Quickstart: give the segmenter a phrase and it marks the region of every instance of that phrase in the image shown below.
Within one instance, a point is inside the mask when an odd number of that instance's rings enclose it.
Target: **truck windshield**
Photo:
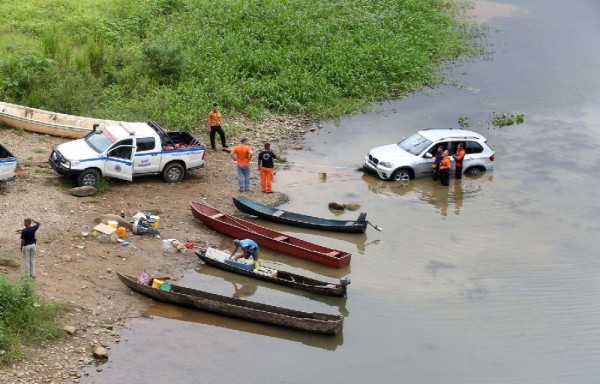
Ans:
[[[401,148],[415,156],[418,155],[432,143],[432,142],[427,139],[419,134],[416,133],[404,139],[397,143]]]
[[[98,132],[92,133],[85,137],[85,140],[88,145],[98,153],[102,153],[111,145],[114,140],[110,137],[106,135],[105,131],[96,131]]]

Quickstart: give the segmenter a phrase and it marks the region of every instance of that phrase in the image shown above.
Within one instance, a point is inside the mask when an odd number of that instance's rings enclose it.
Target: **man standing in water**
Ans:
[[[40,222],[31,220],[30,218],[26,218],[24,221],[25,228],[21,232],[21,251],[23,254],[23,263],[25,271],[29,276],[35,279],[35,267],[36,245],[36,239],[35,235],[41,224]],[[32,226],[32,222],[36,224]]]
[[[433,169],[433,180],[435,181],[439,180],[439,176],[440,166],[443,156],[444,146],[440,145],[437,149],[437,151],[434,156]]]
[[[237,146],[232,149],[230,155],[233,160],[237,161],[237,167],[239,190],[240,192],[249,191],[250,177],[250,161],[253,155],[252,149],[247,145],[248,141],[247,138],[243,138],[241,144]]]
[[[218,133],[220,137],[222,146],[224,149],[229,147],[226,144],[225,133],[221,125],[222,123],[222,119],[221,114],[216,103],[214,103],[211,111],[208,115],[208,132],[210,132],[210,137],[211,147],[213,151],[216,151],[215,135]]]
[[[462,179],[463,160],[465,156],[465,151],[462,143],[459,143],[457,149],[456,153],[453,157],[455,161],[455,178],[457,179]]]
[[[442,160],[440,164],[439,174],[439,178],[441,182],[442,185],[449,186],[449,173],[451,165],[451,162],[449,158],[448,150],[444,150],[443,152],[443,156]]]
[[[258,159],[258,168],[260,173],[261,181],[261,188],[263,193],[272,193],[272,184],[274,169],[274,164],[273,159],[276,159],[277,157],[270,149],[270,143],[265,143],[263,151],[259,152]]]

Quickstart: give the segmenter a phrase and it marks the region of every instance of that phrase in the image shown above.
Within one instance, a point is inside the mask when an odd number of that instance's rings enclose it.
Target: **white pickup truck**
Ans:
[[[206,148],[187,131],[168,132],[155,122],[150,122],[121,123],[98,129],[96,125],[92,132],[83,138],[67,142],[55,147],[49,158],[50,165],[59,174],[75,177],[78,186],[95,185],[100,176],[131,181],[134,176],[160,174],[166,182],[180,182],[188,170],[204,167],[205,163]]]
[[[0,181],[5,181],[10,180],[15,178],[15,172],[17,161],[14,155],[10,151],[0,144]]]

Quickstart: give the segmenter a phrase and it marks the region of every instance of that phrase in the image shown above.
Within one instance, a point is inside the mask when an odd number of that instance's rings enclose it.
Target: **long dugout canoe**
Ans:
[[[171,287],[170,291],[163,290],[139,283],[133,276],[117,273],[119,278],[126,286],[135,291],[158,301],[169,303],[209,312],[293,329],[329,335],[338,335],[343,329],[343,317],[339,315],[299,311],[256,302],[233,298],[184,287],[169,283]]]
[[[0,102],[0,124],[27,131],[56,136],[75,139],[82,138],[93,130],[94,124],[98,124],[100,130],[108,125],[119,125],[118,121],[91,118],[58,113],[4,102]]]

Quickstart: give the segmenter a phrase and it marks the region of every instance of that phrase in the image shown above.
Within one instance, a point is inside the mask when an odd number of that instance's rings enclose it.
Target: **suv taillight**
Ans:
[[[202,160],[205,160],[206,158],[206,150],[205,150],[202,155]]]
[[[489,158],[490,161],[494,161],[494,155],[491,155]]]

